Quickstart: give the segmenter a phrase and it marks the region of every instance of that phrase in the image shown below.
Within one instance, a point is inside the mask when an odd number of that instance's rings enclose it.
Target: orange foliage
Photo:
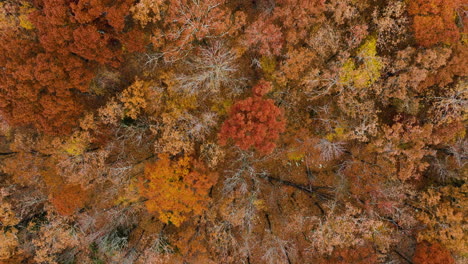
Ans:
[[[205,209],[209,200],[208,193],[210,189],[216,182],[217,178],[216,174],[203,172],[205,171],[198,163],[192,164],[191,158],[187,157],[183,157],[176,161],[170,160],[168,154],[160,154],[158,162],[152,163],[148,163],[145,168],[145,173],[144,177],[138,186],[140,195],[147,199],[145,203],[147,210],[151,213],[156,213],[161,221],[179,226],[187,219],[189,215],[200,215]]]
[[[37,128],[47,133],[69,133],[77,123],[77,119],[83,111],[82,93],[87,92],[89,83],[93,77],[96,64],[108,64],[116,67],[120,65],[125,50],[134,51],[141,51],[144,47],[144,40],[135,30],[123,32],[125,15],[129,12],[130,5],[133,1],[126,0],[114,1],[112,5],[106,5],[101,1],[93,1],[87,0],[71,2],[63,0],[40,0],[35,2],[34,10],[29,14],[28,23],[32,23],[34,30],[23,31],[18,25],[13,25],[4,34],[0,34],[0,66],[3,70],[0,75],[1,80],[0,89],[0,109],[4,117],[14,126],[22,126],[32,124]],[[88,8],[88,4],[92,4],[93,8]]]
[[[72,215],[76,210],[84,207],[87,201],[88,197],[88,193],[79,185],[66,185],[59,188],[52,193],[50,201],[54,206],[59,214],[66,216]]]
[[[415,253],[413,259],[414,264],[454,264],[455,262],[449,251],[441,246],[441,245],[437,243],[433,244],[428,243],[427,241],[423,241],[417,245]]]
[[[37,11],[31,14],[31,19],[34,25],[37,27],[39,40],[43,47],[49,52],[57,52],[63,54],[74,53],[87,60],[95,61],[102,64],[109,64],[113,66],[117,66],[121,63],[124,47],[131,50],[143,50],[140,43],[138,48],[132,47],[126,47],[127,41],[126,33],[124,31],[125,21],[125,17],[130,11],[130,7],[134,0],[124,0],[112,1],[110,4],[105,1],[91,0],[84,0],[73,2],[62,0],[42,0],[37,2]],[[144,43],[144,39],[140,39],[140,42]]]
[[[413,26],[416,39],[420,45],[428,47],[438,43],[454,43],[458,41],[460,34],[455,22],[455,10],[462,2],[458,0],[410,0],[408,7],[408,12],[414,16],[413,21]]]
[[[356,264],[373,264],[378,263],[378,258],[376,252],[369,246],[360,246],[356,248],[351,248],[335,249],[330,257],[319,262],[321,264],[351,264],[349,263]]]
[[[268,56],[273,55],[280,55],[284,40],[283,35],[280,28],[274,24],[272,19],[265,16],[260,16],[256,21],[247,28],[246,33],[246,39],[245,43],[248,47],[252,46],[262,55]]]
[[[391,161],[397,165],[398,170],[397,175],[400,180],[419,179],[421,175],[429,165],[428,163],[424,161],[424,157],[434,155],[435,151],[427,147],[430,144],[438,143],[433,134],[433,125],[429,124],[419,125],[416,118],[412,117],[406,119],[401,116],[397,116],[395,119],[396,122],[391,127],[385,126],[383,128],[385,135],[385,140],[377,140],[376,145],[379,149],[378,151],[383,153]]]
[[[468,251],[466,181],[468,143],[466,139],[468,54],[466,31],[466,0],[235,0],[0,0],[0,263],[274,263],[363,264],[408,262],[415,243],[414,264],[454,263],[454,258],[463,261]],[[223,182],[217,185],[218,173],[223,173]]]

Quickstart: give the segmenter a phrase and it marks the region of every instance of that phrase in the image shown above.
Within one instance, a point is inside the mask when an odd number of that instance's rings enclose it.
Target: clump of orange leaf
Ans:
[[[145,50],[145,38],[139,30],[126,28],[125,19],[134,0],[103,1],[87,0],[76,1],[56,0],[37,0],[39,1],[20,1],[25,3],[32,2],[33,6],[17,3],[21,22],[13,23],[15,20],[7,16],[9,23],[1,26],[0,43],[0,67],[3,71],[0,75],[0,113],[13,126],[26,126],[32,124],[41,131],[57,134],[69,134],[83,112],[89,85],[93,77],[96,67],[104,65],[119,67],[124,60],[124,54]],[[27,11],[20,11],[27,6]],[[12,4],[13,11],[16,4]]]
[[[88,193],[79,185],[66,185],[62,187],[57,189],[51,196],[50,200],[59,214],[66,216],[72,215],[76,210],[84,207],[87,201],[88,197]]]
[[[431,244],[426,241],[422,242],[417,245],[415,253],[413,257],[413,263],[418,264],[454,264],[455,262],[449,251],[441,246],[439,243]]]
[[[259,54],[267,56],[276,55],[280,55],[283,46],[284,40],[283,35],[280,28],[274,24],[272,19],[266,16],[260,16],[257,20],[248,27],[246,31],[246,36],[245,45],[249,47],[253,47],[257,50]]]
[[[421,195],[416,217],[426,227],[417,234],[418,241],[428,241],[432,243],[439,243],[451,251],[463,254],[468,251],[468,237],[465,232],[466,228],[467,211],[463,209],[467,207],[466,193],[468,189],[467,183],[459,187],[453,186],[447,186],[439,188],[431,188]]]
[[[461,1],[457,0],[413,0],[409,2],[408,9],[409,14],[413,15],[413,26],[415,33],[415,37],[418,43],[423,46],[428,47],[441,42],[444,43],[455,43],[459,39],[460,34],[455,23],[455,9],[459,6]]]
[[[154,163],[148,163],[145,168],[144,176],[142,180],[138,185],[140,195],[146,199],[145,204],[148,211],[157,215],[162,222],[169,223],[179,226],[191,215],[200,215],[206,208],[209,198],[208,193],[211,187],[216,183],[217,175],[212,173],[207,173],[201,164],[192,161],[191,157],[182,157],[177,160],[171,160],[167,154],[159,154],[159,160]]]
[[[325,264],[346,264],[350,263],[357,264],[371,264],[378,263],[378,256],[373,248],[368,245],[363,246],[348,248],[340,248],[333,251],[332,255],[322,260],[318,263]]]

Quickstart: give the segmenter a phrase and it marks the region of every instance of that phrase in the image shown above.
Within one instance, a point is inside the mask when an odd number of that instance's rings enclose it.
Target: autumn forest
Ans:
[[[468,0],[0,0],[0,264],[379,264],[468,264],[468,34]]]

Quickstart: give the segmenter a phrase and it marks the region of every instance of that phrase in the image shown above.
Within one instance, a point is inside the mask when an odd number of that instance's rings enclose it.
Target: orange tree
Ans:
[[[140,195],[146,199],[145,203],[147,210],[151,213],[156,214],[161,221],[165,223],[171,223],[178,227],[191,215],[200,215],[206,208],[209,198],[208,194],[210,189],[215,183],[217,179],[216,174],[204,172],[204,167],[196,162],[192,162],[191,158],[187,157],[182,157],[177,160],[171,160],[167,154],[159,154],[159,160],[154,163],[148,163],[145,168],[144,178],[139,182],[138,187]]]
[[[419,243],[416,247],[415,253],[413,257],[413,263],[418,264],[451,264],[455,263],[453,258],[449,251],[437,243],[431,244],[426,241],[421,242],[423,243]]]
[[[462,2],[458,0],[410,0],[408,7],[408,12],[415,17],[413,17],[413,26],[417,42],[421,45],[427,47],[441,42],[444,43],[455,43],[459,38],[460,34],[455,22],[455,10]]]
[[[130,52],[143,51],[145,44],[142,33],[134,27],[126,27],[125,20],[133,0],[104,1],[100,0],[81,0],[77,1],[59,0],[39,0],[35,1],[13,1],[6,15],[12,22],[0,28],[0,114],[13,126],[32,125],[45,133],[68,134],[77,124],[77,120],[84,110],[84,103],[90,82],[94,76],[95,69],[100,65],[119,67],[125,54]],[[15,23],[15,16],[22,17]],[[0,13],[6,13],[0,8]]]

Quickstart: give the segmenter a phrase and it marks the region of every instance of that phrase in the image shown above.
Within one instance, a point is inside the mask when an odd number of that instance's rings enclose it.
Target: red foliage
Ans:
[[[219,135],[219,143],[226,146],[228,139],[232,139],[238,147],[244,150],[253,147],[263,154],[271,153],[276,146],[274,142],[285,129],[284,112],[274,104],[273,100],[261,98],[257,93],[264,94],[266,82],[260,82],[261,89],[254,89],[254,96],[237,102],[231,108],[229,117],[222,126]]]
[[[456,43],[460,36],[459,31],[455,23],[455,9],[462,3],[458,0],[412,0],[409,4],[408,9],[409,13],[414,16],[413,21],[413,27],[415,32],[415,36],[418,43],[423,46],[428,47],[438,43]]]
[[[255,96],[257,96],[261,97],[268,93],[272,89],[271,84],[272,83],[264,80],[260,80],[252,89]]]
[[[413,262],[416,264],[454,264],[455,262],[449,251],[441,246],[440,244],[431,244],[425,241],[417,245],[415,253],[413,257]]]

